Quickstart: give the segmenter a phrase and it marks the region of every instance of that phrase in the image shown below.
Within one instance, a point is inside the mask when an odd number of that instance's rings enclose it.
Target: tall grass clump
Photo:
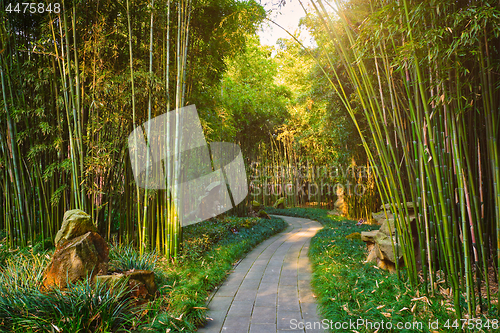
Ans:
[[[110,263],[110,270],[124,272],[130,270],[145,270],[154,271],[156,267],[156,264],[159,258],[155,252],[148,252],[141,254],[132,244],[126,245],[117,245],[115,244],[110,247],[109,255]]]
[[[130,290],[125,283],[112,288],[100,282],[92,283],[88,280],[82,281],[70,285],[64,291],[57,288],[45,292],[41,287],[44,272],[49,257],[41,253],[36,254],[31,251],[22,251],[22,252],[11,255],[0,269],[0,331],[5,332],[25,331],[30,332],[77,332],[81,331],[103,332],[118,331],[132,326],[136,315],[132,310],[132,301],[129,295]]]
[[[455,315],[461,319],[464,310],[461,304],[466,304],[465,312],[472,316],[490,308],[494,297],[499,307],[498,296],[490,293],[490,284],[498,280],[500,229],[500,170],[498,157],[499,117],[498,84],[498,51],[496,47],[500,34],[500,12],[496,1],[377,1],[364,4],[365,16],[355,16],[355,4],[338,1],[327,2],[320,0],[311,2],[319,24],[327,36],[320,48],[328,57],[330,83],[358,128],[371,164],[376,166],[377,184],[382,201],[389,204],[392,211],[403,212],[395,217],[397,242],[402,244],[404,262],[408,278],[413,285],[422,283],[430,295],[435,294],[439,274],[443,272],[452,291]],[[417,234],[412,236],[407,202],[416,207]],[[417,250],[424,263],[421,271],[417,269]],[[361,117],[367,123],[368,132],[359,127]]]

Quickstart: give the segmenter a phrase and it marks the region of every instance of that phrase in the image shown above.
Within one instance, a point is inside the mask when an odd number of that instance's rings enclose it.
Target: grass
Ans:
[[[138,270],[147,270],[154,271],[158,260],[158,255],[154,252],[147,252],[142,255],[131,245],[112,245],[109,254],[110,259],[109,266],[109,271],[119,272],[123,272],[128,271],[133,269]]]
[[[81,282],[69,285],[66,290],[40,291],[44,270],[53,252],[37,245],[13,251],[6,250],[4,244],[0,248],[2,261],[0,265],[0,332],[165,332],[193,332],[205,322],[206,312],[205,303],[211,291],[224,280],[234,263],[257,244],[286,227],[286,223],[280,219],[236,218],[227,217],[222,219],[202,222],[185,228],[182,254],[178,262],[173,263],[153,253],[147,253],[142,256],[131,246],[110,246],[110,268],[119,271],[134,269],[154,270],[158,292],[153,301],[137,306],[127,296],[128,292],[124,286],[119,286],[111,290],[104,285]]]
[[[7,258],[0,271],[0,332],[102,332],[121,331],[132,323],[132,304],[130,299],[126,297],[128,292],[124,285],[110,290],[102,284],[91,285],[88,281],[84,281],[72,284],[65,290],[55,289],[51,292],[44,292],[40,290],[44,270],[49,260],[48,253],[38,253],[30,249],[24,249]]]
[[[350,233],[378,229],[378,227],[369,225],[355,226],[356,221],[351,221],[341,217],[327,215],[328,210],[308,208],[274,209],[268,207],[268,213],[308,218],[319,222],[325,227],[317,233],[311,241],[309,256],[313,266],[312,283],[320,309],[322,317],[326,319],[326,325],[331,331],[360,332],[379,332],[395,331],[400,332],[462,332],[460,318],[457,319],[460,328],[452,327],[455,319],[453,312],[452,299],[448,293],[443,279],[438,286],[441,293],[431,297],[424,296],[424,286],[413,288],[402,279],[398,279],[397,274],[391,274],[370,264],[363,263],[367,254],[366,247],[362,241],[354,239],[345,239]],[[356,325],[340,327],[354,322]],[[435,329],[438,322],[440,329]],[[466,307],[465,300],[462,305]],[[490,331],[484,328],[484,332]],[[399,329],[398,324],[403,326]],[[482,318],[484,324],[486,319]]]

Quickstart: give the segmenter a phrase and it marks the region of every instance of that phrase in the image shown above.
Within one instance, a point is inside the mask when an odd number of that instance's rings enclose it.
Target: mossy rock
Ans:
[[[412,212],[413,212],[415,208],[413,202],[407,202],[406,205],[407,210],[411,213]],[[380,210],[388,210],[392,212],[391,202],[386,204],[384,206],[384,204],[380,206]],[[402,203],[401,202],[400,206],[403,210],[405,205]],[[397,211],[398,207],[395,203],[395,208]]]
[[[395,235],[396,229],[395,222],[394,218],[389,218],[391,219],[386,219],[383,221],[379,230],[385,234],[389,236],[391,235]]]
[[[278,199],[275,203],[273,207],[276,208],[284,209],[285,207],[285,197],[282,197]]]
[[[352,233],[346,236],[345,238],[349,240],[361,240],[361,234],[359,232],[356,232]]]
[[[270,219],[270,217],[267,213],[266,211],[262,210],[261,209],[258,213],[258,215],[261,219],[262,218]]]
[[[258,202],[254,200],[251,202],[253,208],[257,210],[261,207],[261,204]]]
[[[403,255],[403,251],[402,250],[401,245],[396,243],[395,237],[390,237],[382,232],[376,234],[374,240],[378,246],[379,252],[378,257],[383,260],[388,260],[394,263],[396,260],[396,256],[393,250],[393,241],[397,255],[397,260],[401,259]]]
[[[54,243],[57,245],[61,242],[67,241],[85,234],[89,232],[97,232],[96,228],[93,224],[91,220],[89,215],[83,211],[78,209],[74,209],[65,212],[62,225],[59,231],[57,232]]]
[[[379,230],[373,230],[371,231],[365,231],[361,232],[360,240],[361,240],[368,243],[375,243],[375,237]]]
[[[116,286],[122,287],[123,282],[127,284],[132,296],[135,298],[141,297],[142,298],[149,298],[153,297],[156,292],[157,288],[154,280],[155,276],[153,271],[143,270],[133,270],[123,273],[117,273],[110,275],[102,275],[96,276],[96,280],[107,285],[112,288]]]

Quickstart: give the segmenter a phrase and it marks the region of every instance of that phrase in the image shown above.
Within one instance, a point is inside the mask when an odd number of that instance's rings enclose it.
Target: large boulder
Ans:
[[[368,255],[366,260],[365,263],[375,262],[379,259],[378,257],[379,249],[378,251],[378,246],[375,244],[374,246],[373,244],[368,252]]]
[[[411,213],[413,212],[415,207],[414,206],[413,202],[407,202],[406,205],[406,207],[409,213]],[[380,210],[383,211],[385,207],[385,210],[393,212],[392,211],[392,207],[390,203],[384,205],[384,204],[380,206]],[[404,208],[403,203],[401,203],[399,207],[403,210],[402,212],[404,212]],[[397,205],[395,207],[396,210],[399,209]]]
[[[391,213],[391,204],[381,205],[380,209],[384,210],[377,213],[372,213],[373,219],[380,225],[380,229],[368,232],[361,232],[361,240],[365,242],[368,250],[368,254],[366,262],[377,262],[377,266],[392,272],[395,271],[395,262],[402,264],[403,255],[401,245],[396,243],[396,232],[395,219],[399,218],[401,223],[409,223],[412,235],[412,242],[416,252],[420,251],[418,241],[416,219],[414,211],[415,208],[412,202],[407,202],[406,204],[408,215],[406,216],[401,212]]]
[[[341,216],[342,214],[339,210],[335,209],[331,211],[328,211],[327,215],[328,213],[328,215],[337,216]]]
[[[387,212],[381,211],[382,212],[374,213],[373,212],[371,213],[373,220],[377,223],[375,224],[381,225],[386,218],[393,218],[393,214],[391,214],[388,210]]]
[[[396,256],[398,261],[403,257],[401,246],[396,242],[395,237],[391,237],[380,231],[375,237],[375,242],[379,251],[378,256],[381,260],[387,260],[393,263],[397,262],[396,261]],[[393,251],[393,241],[394,243],[394,251]],[[394,254],[396,250],[397,254]]]
[[[394,217],[390,219],[384,219],[379,230],[381,232],[388,236],[395,235],[396,229]]]
[[[336,194],[337,198],[335,202],[334,203],[334,209],[340,212],[341,213],[348,213],[345,211],[346,207],[344,199],[344,188],[340,186],[337,186],[336,190]]]
[[[268,219],[270,219],[270,217],[266,211],[262,210],[261,209],[258,213],[258,217]]]
[[[47,267],[43,281],[43,285],[47,288],[55,286],[62,288],[66,287],[69,282],[73,283],[79,280],[86,278],[93,279],[96,275],[107,274],[109,255],[109,249],[105,241],[100,235],[93,231],[89,231],[83,235],[71,239],[67,241],[60,241],[56,249],[51,261]]]
[[[361,234],[361,239],[363,242],[372,243],[372,244],[375,243],[375,237],[379,230],[374,230],[370,231],[362,231]]]
[[[391,273],[395,273],[396,271],[396,267],[394,263],[388,260],[382,260],[378,258],[377,259],[377,266],[382,269],[389,271]]]
[[[93,232],[97,233],[97,229],[92,223],[89,215],[83,211],[78,209],[74,209],[65,212],[62,225],[60,229],[57,233],[55,239],[55,244],[57,247],[60,242],[64,242],[87,233],[89,232]]]

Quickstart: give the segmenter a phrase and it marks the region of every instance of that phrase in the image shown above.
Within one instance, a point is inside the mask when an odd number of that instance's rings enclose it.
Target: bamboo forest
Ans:
[[[500,197],[500,2],[496,0],[37,0],[0,0],[0,332],[470,332],[499,332]]]

